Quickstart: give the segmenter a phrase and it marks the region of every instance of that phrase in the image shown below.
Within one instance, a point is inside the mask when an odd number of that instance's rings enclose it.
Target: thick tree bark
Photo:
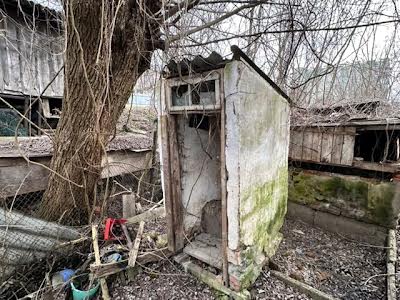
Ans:
[[[66,17],[65,23],[66,31],[65,73],[63,110],[56,133],[51,168],[54,172],[50,175],[48,187],[45,193],[39,212],[40,216],[49,220],[67,223],[87,223],[94,205],[95,189],[101,173],[101,161],[110,138],[114,132],[117,120],[121,114],[139,76],[149,68],[152,53],[154,49],[154,40],[159,30],[158,25],[148,17],[161,8],[159,1],[149,0],[139,1],[131,0],[123,1],[103,0],[66,0],[64,6]],[[137,7],[137,2],[141,2],[141,7]],[[117,7],[119,1],[121,6]]]

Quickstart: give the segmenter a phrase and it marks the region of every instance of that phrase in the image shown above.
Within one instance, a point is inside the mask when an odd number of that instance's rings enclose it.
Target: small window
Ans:
[[[216,81],[213,80],[209,81],[201,82],[193,86],[192,93],[192,105],[211,105],[216,103],[215,90],[215,82]]]
[[[211,76],[206,79],[200,77],[194,78],[189,78],[184,81],[179,81],[173,78],[170,82],[170,97],[169,101],[170,111],[182,112],[185,111],[193,111],[214,110],[220,108],[219,89],[219,75],[215,74],[214,76]]]
[[[178,85],[180,86],[176,86],[172,87],[172,105],[175,106],[183,106],[190,105],[189,99],[190,100],[188,89],[188,85]]]

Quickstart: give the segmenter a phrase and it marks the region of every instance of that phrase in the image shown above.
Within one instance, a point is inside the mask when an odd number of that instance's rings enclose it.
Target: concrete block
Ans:
[[[341,231],[337,228],[337,221],[340,217],[324,212],[316,211],[315,213],[314,220],[314,224],[315,226],[330,232],[337,232]]]
[[[314,220],[315,210],[312,209],[306,206],[302,205],[289,201],[288,200],[287,217],[289,217],[287,218],[300,220],[304,222],[312,225],[314,224]]]
[[[376,245],[383,246],[385,242],[387,234],[379,230],[376,225],[366,223],[358,221],[344,217],[338,217],[337,224],[337,229],[339,233],[351,239],[358,241],[369,243]]]
[[[313,210],[312,208],[289,201],[288,204],[288,212],[287,214],[288,218],[300,220],[307,223],[320,228],[326,231],[336,233],[357,241],[369,243],[375,245],[384,245],[387,237],[387,229],[381,226],[376,225],[355,220],[344,216],[340,216],[326,212]]]

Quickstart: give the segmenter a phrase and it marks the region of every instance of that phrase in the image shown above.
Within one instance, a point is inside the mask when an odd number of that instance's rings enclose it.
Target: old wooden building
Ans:
[[[59,12],[27,0],[9,0],[0,2],[0,136],[15,135],[15,128],[21,119],[21,114],[28,118],[19,125],[18,135],[26,135],[39,134],[40,132],[36,126],[44,129],[55,128],[58,120],[62,105],[63,87],[63,46],[62,25],[60,21]]]
[[[331,231],[347,233],[353,238],[381,244],[385,242],[386,234],[385,228],[393,228],[397,225],[400,209],[400,119],[396,117],[379,118],[374,109],[380,103],[376,101],[367,103],[374,108],[366,116],[355,118],[347,117],[340,122],[330,121],[331,116],[339,114],[341,109],[332,110],[318,122],[300,125],[293,124],[291,130],[289,158],[290,163],[289,180],[289,215],[293,216]],[[353,105],[356,109],[366,104]]]

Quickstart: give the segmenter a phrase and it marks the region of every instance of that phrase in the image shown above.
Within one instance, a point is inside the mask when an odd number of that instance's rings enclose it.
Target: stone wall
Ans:
[[[289,172],[289,201],[307,206],[320,211],[328,212],[335,215],[340,215],[349,218],[386,227],[393,228],[396,226],[398,217],[400,210],[400,183],[366,178],[329,173],[296,169],[292,168]]]

